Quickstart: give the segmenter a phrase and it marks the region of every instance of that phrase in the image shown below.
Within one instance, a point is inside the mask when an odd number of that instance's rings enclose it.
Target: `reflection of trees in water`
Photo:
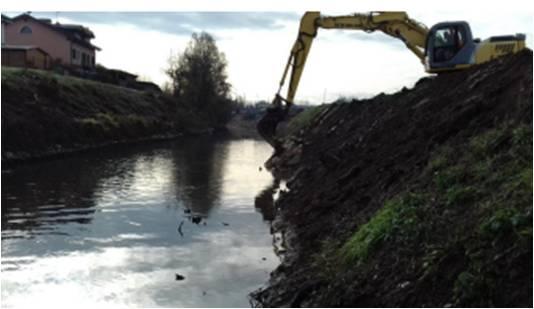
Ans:
[[[18,167],[3,173],[2,178],[2,214],[1,226],[2,230],[24,230],[45,229],[57,224],[73,222],[84,224],[91,222],[94,211],[93,195],[97,184],[106,173],[106,169],[101,161],[89,161],[94,164],[83,164],[75,159],[67,159],[32,164]]]
[[[171,143],[139,145],[131,145],[106,149],[101,154],[97,151],[60,159],[33,163],[21,166],[2,172],[2,206],[1,226],[2,230],[23,230],[35,234],[45,232],[49,233],[59,224],[74,222],[82,224],[91,223],[95,209],[95,205],[102,202],[127,199],[136,199],[135,193],[142,193],[147,186],[165,186],[168,191],[160,193],[166,198],[175,199],[186,208],[191,210],[190,217],[206,216],[212,208],[218,204],[221,192],[224,167],[228,151],[228,143],[218,142],[213,138],[204,137],[182,139]],[[159,176],[162,183],[154,184]]]
[[[1,226],[2,230],[23,230],[30,231],[30,235],[45,232],[50,234],[57,224],[72,223],[86,224],[91,223],[95,211],[94,206],[107,190],[116,195],[127,191],[134,181],[135,175],[135,168],[140,161],[153,160],[152,147],[131,145],[127,147],[115,147],[102,151],[102,156],[99,150],[65,158],[27,164],[2,171],[2,206]]]
[[[196,220],[200,217],[207,216],[212,208],[218,205],[223,184],[223,172],[228,153],[228,143],[224,142],[217,142],[214,138],[208,137],[200,137],[193,139],[188,139],[186,147],[181,147],[181,145],[176,145],[173,150],[173,156],[175,165],[175,169],[174,173],[176,182],[175,187],[175,193],[177,200],[183,202],[185,210],[189,213],[191,218]]]

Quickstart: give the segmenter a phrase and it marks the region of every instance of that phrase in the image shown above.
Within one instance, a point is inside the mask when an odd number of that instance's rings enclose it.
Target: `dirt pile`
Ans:
[[[45,71],[2,68],[2,163],[64,153],[116,143],[161,138],[166,138],[193,131],[201,131],[209,128],[198,114],[178,104],[170,97],[160,93],[144,92],[77,78],[57,75]]]
[[[274,174],[287,179],[287,189],[275,203],[278,220],[277,229],[285,233],[288,252],[282,265],[272,273],[268,287],[251,294],[257,306],[344,306],[348,307],[445,306],[532,306],[532,51],[527,50],[471,69],[423,79],[411,90],[405,89],[393,95],[379,95],[372,99],[330,105],[313,118],[300,132],[285,139],[286,151],[266,162]]]

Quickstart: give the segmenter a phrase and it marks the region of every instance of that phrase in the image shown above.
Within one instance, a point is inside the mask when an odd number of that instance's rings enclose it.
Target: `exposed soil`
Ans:
[[[333,104],[312,119],[305,128],[285,139],[285,151],[269,160],[266,165],[278,177],[288,179],[287,188],[276,202],[278,229],[285,233],[288,252],[282,265],[271,274],[269,286],[250,295],[257,306],[326,307],[467,306],[532,307],[532,51],[526,50],[473,68],[422,79],[414,87],[391,95],[380,95],[368,100]]]
[[[57,75],[43,71],[2,68],[2,163],[31,159],[60,154],[117,143],[170,138],[185,134],[205,132],[210,130],[204,119],[197,113],[177,103],[172,97],[159,93],[144,92],[82,79]]]

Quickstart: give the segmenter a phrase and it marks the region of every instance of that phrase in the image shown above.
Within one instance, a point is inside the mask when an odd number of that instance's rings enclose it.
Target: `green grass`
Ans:
[[[477,190],[473,186],[465,185],[453,185],[446,190],[445,195],[445,206],[461,206],[469,203],[477,198]]]
[[[515,256],[531,255],[532,245],[532,128],[527,125],[506,124],[488,131],[471,138],[467,152],[458,161],[451,161],[451,166],[461,166],[468,177],[452,185],[474,188],[478,191],[477,197],[464,205],[471,208],[476,215],[470,241],[465,243],[468,251],[468,265],[464,271],[458,275],[454,285],[454,297],[456,305],[494,306],[493,301],[499,293],[500,285],[507,280],[509,272],[503,269],[502,265],[496,266],[495,261],[512,249]],[[506,268],[512,269],[512,273],[522,265],[510,264]]]
[[[120,115],[105,113],[98,113],[93,117],[89,117],[76,120],[83,125],[83,126],[96,129],[100,129],[104,131],[110,131],[115,130],[121,128],[140,128],[144,129],[148,128],[152,125],[155,125],[154,121],[150,121],[147,117],[142,117],[138,115],[131,114],[127,115]]]
[[[493,241],[506,234],[511,232],[520,237],[532,237],[532,228],[530,215],[522,212],[515,208],[501,208],[496,210],[483,221],[479,226],[479,233],[484,238]]]
[[[60,145],[65,149],[80,147],[80,145],[97,145],[108,141],[119,142],[168,135],[193,132],[203,132],[210,127],[207,112],[200,112],[166,94],[153,94],[90,80],[56,74],[52,72],[39,70],[2,67],[2,116],[10,121],[2,124],[11,137],[3,142],[6,151],[37,154],[46,153],[51,146]]]
[[[383,242],[395,238],[400,241],[403,239],[414,237],[417,233],[417,224],[419,223],[420,209],[426,201],[426,197],[422,195],[413,193],[409,193],[397,198],[387,201],[385,204],[366,224],[362,225],[340,250],[340,256],[345,264],[361,263],[366,261],[370,254],[376,250]]]
[[[446,144],[436,149],[429,160],[427,166],[419,177],[419,185],[390,199],[337,250],[336,263],[349,267],[364,270],[372,259],[386,244],[390,254],[410,254],[406,248],[427,248],[425,253],[420,256],[407,257],[414,263],[419,260],[425,272],[432,274],[440,269],[437,263],[446,256],[448,251],[434,248],[465,248],[465,267],[457,276],[451,288],[453,295],[452,304],[460,306],[493,306],[502,284],[508,279],[509,272],[516,273],[525,266],[502,258],[506,252],[513,252],[513,257],[532,256],[532,192],[533,188],[532,149],[532,126],[526,124],[506,123],[497,127],[475,135],[463,144]],[[495,265],[496,259],[506,264]]]
[[[90,80],[84,79],[79,78],[72,76],[57,74],[52,71],[48,71],[35,69],[26,69],[22,68],[6,67],[2,66],[2,79],[12,79],[17,77],[20,78],[26,78],[28,77],[33,78],[37,77],[42,79],[55,80],[64,83],[71,84],[75,84],[79,83],[83,84],[90,83],[94,83],[103,84],[98,82]]]
[[[318,106],[310,107],[300,113],[290,120],[287,127],[287,135],[291,135],[296,133],[303,129],[311,123],[313,119],[319,115],[322,112],[328,108],[328,105],[320,105]]]

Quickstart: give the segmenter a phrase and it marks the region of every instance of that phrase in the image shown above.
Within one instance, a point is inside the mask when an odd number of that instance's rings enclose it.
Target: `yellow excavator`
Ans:
[[[299,82],[313,41],[317,34],[319,28],[330,29],[339,29],[362,30],[366,32],[380,31],[392,37],[402,40],[408,49],[414,53],[421,61],[427,73],[438,73],[463,69],[482,63],[507,54],[517,52],[525,48],[525,34],[496,36],[483,40],[473,38],[469,24],[464,21],[442,22],[435,25],[429,29],[424,25],[410,18],[406,12],[380,11],[362,14],[358,13],[341,16],[324,16],[317,12],[306,12],[301,19],[299,32],[292,49],[281,79],[278,90],[271,105],[258,123],[257,128],[261,136],[274,147],[276,151],[281,151],[281,146],[275,136],[277,125],[287,117],[289,110],[293,103]],[[290,80],[285,98],[279,95],[289,72]]]

